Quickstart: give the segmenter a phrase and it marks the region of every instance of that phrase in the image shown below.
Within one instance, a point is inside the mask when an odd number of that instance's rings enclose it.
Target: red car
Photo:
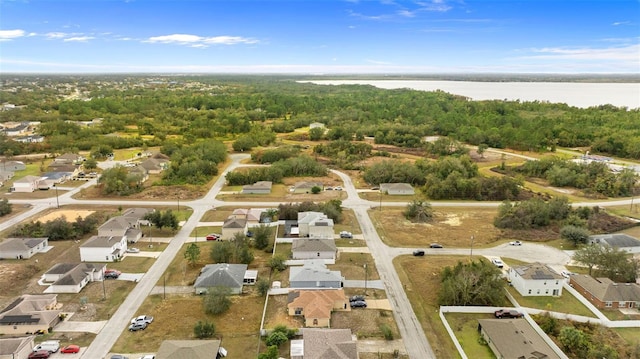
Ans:
[[[81,348],[77,345],[68,345],[61,349],[61,353],[79,353],[80,349]]]
[[[220,239],[221,235],[217,234],[210,234],[206,236],[206,240],[209,241],[215,241]]]
[[[50,352],[46,350],[37,350],[39,351],[35,351],[31,352],[28,356],[28,359],[46,359],[50,357]]]

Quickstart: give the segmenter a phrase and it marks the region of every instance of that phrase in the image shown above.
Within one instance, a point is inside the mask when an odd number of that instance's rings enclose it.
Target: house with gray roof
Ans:
[[[557,348],[552,348],[539,333],[529,323],[526,319],[478,319],[480,333],[497,358],[512,359],[528,358],[545,359],[560,359],[565,357],[556,352]]]
[[[253,184],[249,185],[244,185],[241,192],[244,194],[270,194],[272,189],[272,181],[258,181]]]
[[[45,283],[50,283],[50,286],[43,292],[48,293],[78,293],[88,284],[95,281],[102,281],[104,272],[106,268],[106,264],[100,263],[58,263],[46,272],[43,277]]]
[[[0,259],[28,259],[37,253],[48,247],[48,237],[41,238],[8,238],[0,243]]]
[[[130,243],[136,243],[142,236],[142,231],[140,228],[140,223],[141,219],[136,215],[119,215],[121,216],[116,216],[109,219],[98,228],[98,236],[107,237],[111,236],[124,237]]]
[[[80,253],[81,261],[86,262],[111,262],[120,260],[126,252],[127,248],[127,238],[123,236],[101,236],[93,236],[84,243],[80,245]]]
[[[292,340],[290,350],[290,359],[358,359],[357,341],[350,329],[327,329],[305,328],[302,331],[303,339]]]
[[[54,159],[54,162],[59,163],[70,164],[79,165],[77,164],[82,164],[85,159],[84,157],[78,154],[74,153],[66,153],[64,154],[59,156]]]
[[[564,282],[564,277],[559,274],[547,265],[539,263],[535,263],[526,265],[510,267],[507,274],[509,280],[512,286],[523,296],[561,296]]]
[[[336,260],[337,248],[333,238],[324,239],[316,238],[297,238],[292,240],[292,259],[327,259]]]
[[[25,294],[15,300],[6,307],[0,311],[0,334],[9,335],[21,335],[35,333],[41,330],[45,332],[54,327],[60,320],[60,315],[62,311],[58,309],[57,294],[47,294],[33,295]]]
[[[218,359],[227,355],[227,351],[219,345],[222,343],[218,340],[164,340],[161,344],[155,357],[157,359]]]
[[[4,171],[13,171],[11,172],[26,170],[26,166],[24,162],[18,161],[11,161],[3,160],[0,164],[0,168]]]
[[[208,290],[214,287],[225,287],[231,289],[231,294],[241,294],[243,289],[244,280],[247,270],[247,264],[234,264],[220,263],[206,265],[201,271],[194,284],[195,292],[198,294],[203,294],[208,292]]]
[[[299,181],[301,182],[297,182],[291,187],[290,192],[297,194],[301,194],[305,193],[307,194],[312,193],[312,188],[314,187],[318,187],[323,190],[324,186],[322,182],[310,181]]]
[[[144,167],[140,165],[136,165],[128,169],[129,176],[130,175],[139,177],[139,183],[144,183],[149,177],[149,171]]]
[[[35,335],[26,335],[28,336],[14,337],[4,338],[0,337],[0,358],[4,359],[7,358],[27,358],[32,351],[35,344],[34,341]]]
[[[634,237],[630,235],[622,233],[616,233],[612,234],[606,234],[592,235],[588,237],[588,243],[603,246],[607,246],[616,248],[632,253],[640,253],[640,241]]]
[[[246,233],[247,225],[247,218],[239,218],[232,215],[227,218],[223,223],[221,230],[222,231],[221,235],[221,239],[226,240],[233,239],[236,233],[242,233],[243,235]]]
[[[411,185],[407,183],[381,183],[380,186],[380,191],[388,195],[415,195],[415,190]]]
[[[584,297],[598,308],[612,309],[621,308],[640,308],[640,284],[636,283],[618,283],[614,282],[608,278],[594,278],[588,275],[577,274],[570,276],[570,285]]]
[[[147,159],[140,163],[139,165],[147,170],[148,174],[158,174],[167,169],[169,165],[168,166],[169,161],[167,160],[158,159],[154,158],[147,158]]]
[[[307,260],[303,266],[293,266],[289,268],[290,270],[289,280],[291,288],[342,288],[344,279],[340,271],[330,271],[322,261],[312,260]]]
[[[13,186],[10,190],[12,192],[33,192],[38,189],[40,181],[45,177],[28,175],[14,181]]]
[[[334,230],[334,223],[332,219],[328,218],[326,214],[319,212],[307,211],[309,212],[302,212],[298,213],[298,232],[299,237],[322,238],[334,238],[335,233]]]

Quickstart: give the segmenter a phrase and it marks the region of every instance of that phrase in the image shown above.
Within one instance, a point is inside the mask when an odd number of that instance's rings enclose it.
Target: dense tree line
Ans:
[[[298,213],[310,211],[321,212],[325,214],[336,223],[342,223],[342,202],[336,199],[321,203],[310,202],[292,203],[286,204],[282,203],[278,206],[279,220],[298,220]]]
[[[136,174],[130,174],[128,168],[119,165],[112,168],[104,170],[98,181],[98,188],[106,195],[112,195],[125,196],[140,192],[143,189],[141,176]]]
[[[50,241],[69,240],[74,240],[79,239],[86,235],[96,230],[98,223],[102,222],[104,216],[98,213],[94,213],[84,218],[79,217],[73,222],[68,222],[64,216],[44,223],[39,221],[20,224],[10,234],[11,237],[47,237]]]
[[[161,152],[169,156],[171,160],[168,170],[164,171],[162,177],[162,184],[168,185],[183,184],[203,184],[208,182],[214,176],[218,173],[218,164],[225,161],[227,156],[226,146],[221,142],[216,140],[210,140],[208,141],[202,141],[189,145],[172,142],[165,143],[161,148]]]
[[[532,199],[515,203],[509,201],[505,201],[499,206],[498,213],[494,220],[494,225],[499,228],[520,229],[531,229],[543,227],[550,225],[554,221],[561,221],[567,219],[572,210],[566,197],[557,197],[547,201],[537,198]]]
[[[610,279],[615,282],[632,283],[636,281],[640,267],[640,262],[631,255],[625,251],[615,247],[597,245],[587,245],[576,251],[573,256],[573,259],[589,268],[589,275],[596,277],[605,277]]]
[[[306,155],[302,155],[297,157],[291,157],[283,160],[279,160],[268,167],[261,167],[238,170],[227,173],[226,180],[229,185],[241,185],[252,184],[258,181],[271,181],[275,183],[281,183],[284,177],[301,177],[305,176],[316,177],[320,177],[324,176],[328,173],[328,169],[322,164],[317,162],[312,158]]]
[[[313,148],[313,152],[321,156],[324,156],[330,158],[331,163],[343,169],[354,169],[356,163],[365,159],[371,156],[372,146],[366,143],[360,142],[353,142],[341,139],[317,145]]]
[[[298,156],[300,153],[300,148],[296,146],[285,146],[281,147],[265,149],[253,152],[251,156],[252,161],[259,164],[268,164],[294,157]]]
[[[472,305],[481,306],[499,306],[503,305],[504,299],[504,290],[505,282],[501,277],[501,273],[499,269],[484,259],[467,263],[463,263],[459,261],[454,267],[445,267],[441,272],[441,286],[438,298],[439,305],[458,306]]]

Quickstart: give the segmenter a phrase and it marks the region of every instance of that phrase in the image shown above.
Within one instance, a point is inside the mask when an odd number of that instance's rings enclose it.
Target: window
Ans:
[[[605,307],[609,308],[612,307],[612,302],[608,301],[609,302],[605,302]]]
[[[626,306],[626,302],[622,301],[620,303],[619,301],[618,307],[621,308],[625,308]]]
[[[318,319],[314,319],[313,321],[313,325],[318,325]]]
[[[302,308],[295,308],[295,315],[302,315]]]
[[[528,291],[528,294],[532,294],[532,290],[530,288]]]
[[[540,294],[540,289],[538,289],[537,292],[537,294]]]
[[[545,294],[548,294],[549,292],[548,288],[545,292]]]

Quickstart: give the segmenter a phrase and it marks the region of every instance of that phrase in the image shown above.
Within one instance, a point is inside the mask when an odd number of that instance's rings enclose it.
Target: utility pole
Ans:
[[[56,200],[57,208],[60,208],[58,195],[57,184],[54,183],[55,192],[56,196]]]
[[[368,272],[367,267],[367,263],[364,264],[365,276],[365,286],[364,293],[366,296],[367,288]]]
[[[472,261],[473,251],[473,245],[474,239],[474,235],[471,236],[471,240],[470,257],[470,261]]]
[[[104,268],[103,266],[102,273],[103,275],[102,280],[103,296],[103,300],[106,300],[106,293],[105,280],[105,276],[104,278],[105,272]]]

